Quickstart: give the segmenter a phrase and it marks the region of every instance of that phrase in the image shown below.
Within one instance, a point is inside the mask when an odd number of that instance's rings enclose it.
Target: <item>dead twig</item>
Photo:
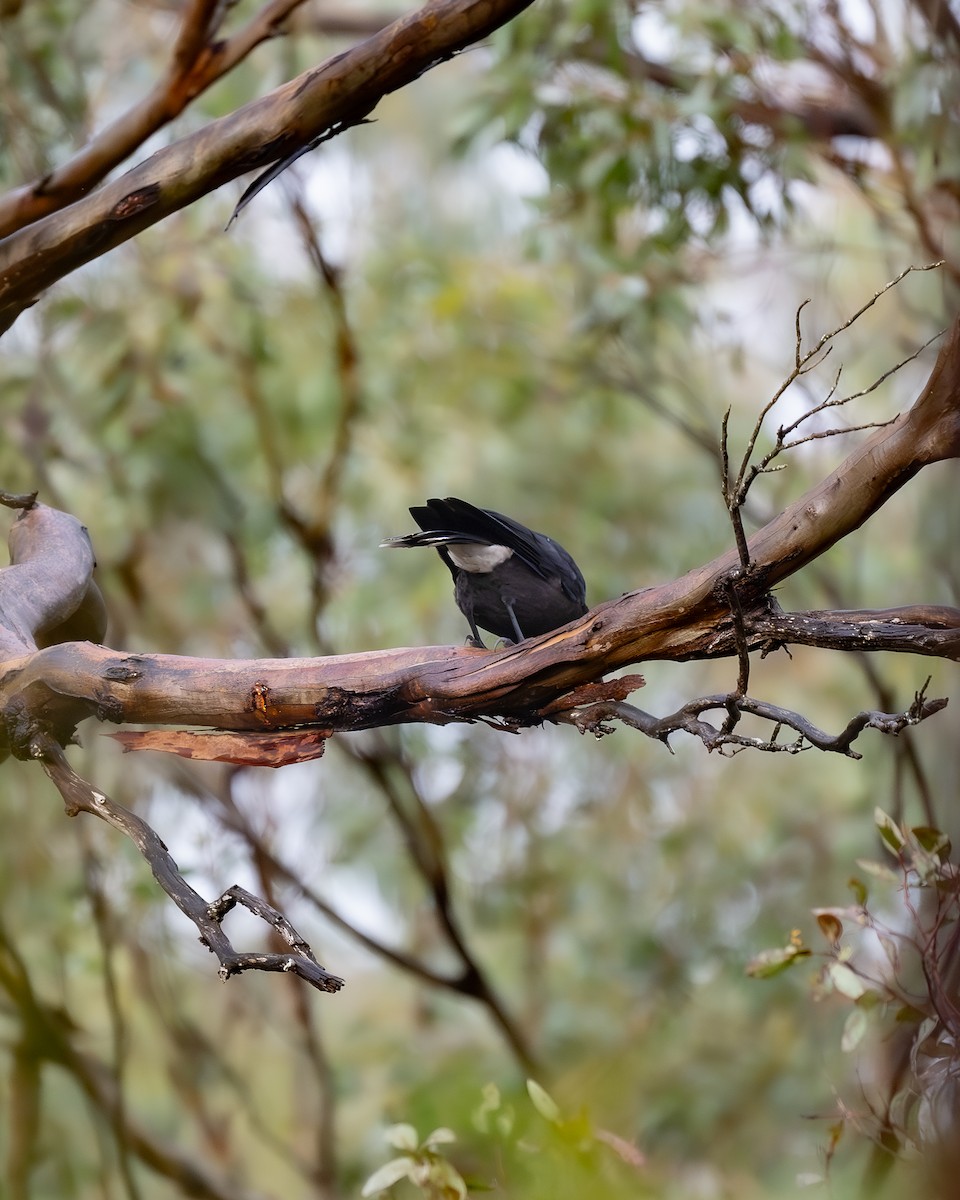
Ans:
[[[861,430],[880,428],[893,422],[868,422],[847,428],[818,431],[792,441],[787,440],[802,424],[828,409],[839,407],[873,392],[884,382],[916,358],[946,331],[941,330],[911,354],[884,372],[867,387],[840,398],[835,397],[843,367],[838,370],[826,397],[791,423],[779,428],[774,447],[757,462],[752,461],[765,419],[794,383],[823,363],[835,339],[848,329],[889,291],[897,286],[911,273],[934,270],[943,266],[943,260],[920,266],[910,265],[879,289],[853,314],[833,329],[824,333],[809,350],[803,349],[802,312],[811,301],[805,299],[796,311],[794,366],[761,410],[750,433],[735,479],[730,478],[728,439],[729,409],[723,418],[721,433],[721,453],[725,501],[732,520],[742,567],[749,565],[745,555],[746,540],[739,515],[750,488],[759,475],[781,469],[783,465],[773,466],[774,460],[783,452],[810,441]]]
[[[844,428],[818,430],[790,439],[802,425],[828,410],[844,406],[875,391],[881,384],[917,357],[946,331],[941,330],[911,354],[885,371],[866,387],[838,398],[837,393],[843,368],[841,364],[825,397],[791,422],[778,428],[774,445],[756,461],[752,461],[765,419],[792,386],[825,360],[835,338],[848,329],[882,297],[912,272],[933,270],[943,265],[941,261],[922,266],[909,266],[878,290],[855,312],[835,328],[824,333],[812,347],[805,351],[803,342],[802,313],[810,299],[800,303],[795,316],[794,366],[758,415],[748,439],[735,479],[731,478],[729,443],[730,408],[725,412],[721,425],[720,454],[724,499],[733,530],[740,567],[722,580],[722,590],[729,604],[738,658],[738,682],[729,705],[723,733],[729,735],[739,720],[740,709],[735,702],[745,696],[749,685],[750,663],[739,585],[751,569],[750,552],[742,512],[751,487],[760,475],[783,469],[784,464],[775,462],[784,452],[816,440],[836,437],[843,433],[885,428],[896,420],[865,422]]]
[[[85,811],[106,821],[131,839],[150,866],[156,880],[179,908],[197,926],[201,940],[220,960],[220,976],[224,980],[248,970],[292,972],[322,992],[337,992],[345,982],[328,972],[318,963],[309,946],[278,911],[236,885],[228,889],[215,901],[207,902],[184,879],[163,841],[150,825],[80,777],[70,766],[62,749],[52,738],[37,733],[31,748],[32,757],[38,759],[63,798],[69,816]],[[290,954],[269,954],[236,951],[221,927],[224,916],[239,903],[274,927],[291,947]]]
[[[601,702],[554,716],[554,720],[574,725],[582,733],[591,732],[598,738],[613,732],[612,719],[663,743],[673,753],[669,740],[672,734],[682,731],[700,739],[707,749],[728,757],[747,749],[771,753],[797,754],[811,748],[837,753],[858,760],[863,756],[852,748],[853,743],[866,728],[894,736],[940,711],[948,705],[945,698],[926,700],[925,695],[928,679],[907,710],[897,713],[864,711],[854,716],[838,734],[832,735],[820,729],[799,713],[770,703],[735,694],[713,695],[692,700],[670,715],[659,718],[625,702]],[[771,722],[775,728],[769,738],[751,737],[733,732],[729,722],[731,709],[735,710],[737,719],[746,714]],[[720,728],[703,719],[703,713],[723,710],[727,716]],[[793,729],[800,736],[789,742],[779,741],[782,728]]]

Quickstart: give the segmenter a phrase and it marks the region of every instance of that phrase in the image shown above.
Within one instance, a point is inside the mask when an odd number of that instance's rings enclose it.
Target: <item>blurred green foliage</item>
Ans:
[[[908,7],[890,17],[879,150],[825,148],[796,124],[774,133],[741,117],[758,76],[808,58],[824,17],[814,4],[569,3],[541,2],[483,49],[439,68],[261,195],[226,236],[221,232],[240,188],[228,188],[62,283],[7,334],[0,377],[0,480],[77,514],[90,528],[111,613],[111,646],[220,656],[300,655],[459,641],[466,633],[435,555],[380,553],[379,540],[410,528],[406,508],[432,495],[460,494],[560,537],[584,569],[591,603],[672,577],[730,547],[715,448],[726,407],[737,446],[794,360],[794,310],[807,296],[808,345],[908,264],[933,258],[917,207],[953,168],[955,62]],[[958,762],[951,710],[894,742],[864,734],[861,762],[807,753],[723,758],[677,736],[672,753],[624,729],[597,743],[564,726],[508,736],[487,727],[406,728],[337,739],[323,760],[273,774],[121,756],[98,728],[86,729],[77,768],[152,821],[195,886],[211,897],[235,881],[274,898],[348,987],[337,998],[308,994],[293,980],[247,976],[220,987],[212,960],[115,832],[64,818],[36,767],[5,763],[0,803],[0,1152],[13,1197],[354,1196],[384,1159],[383,1127],[413,1126],[408,1158],[429,1165],[421,1186],[458,1189],[434,1152],[474,1189],[512,1197],[785,1197],[829,1167],[835,1195],[851,1195],[868,1162],[891,1044],[880,1037],[841,1051],[851,997],[807,994],[804,972],[757,981],[745,969],[762,949],[820,937],[811,909],[846,903],[856,859],[877,856],[872,810],[879,802],[907,824],[952,827]],[[149,86],[170,47],[175,18],[161,7],[31,2],[2,17],[0,179],[11,185],[59,160]],[[781,590],[783,607],[882,607],[909,601],[956,603],[954,473],[945,466],[912,483],[867,526]],[[802,650],[755,663],[751,691],[836,731],[860,708],[904,709],[929,673],[934,696],[950,690],[947,664],[903,658],[872,661]],[[461,932],[537,1062],[556,1120],[487,1009],[373,954],[305,895],[299,881],[356,928],[442,973],[461,965],[409,846],[409,829],[435,826]],[[847,389],[866,386],[942,324],[944,276],[912,276],[850,331],[826,366],[784,401],[789,415],[824,395],[842,358]],[[306,35],[266,46],[176,122],[171,138],[319,59],[331,45]],[[735,684],[736,665],[646,663],[641,706],[658,713]],[[758,524],[838,463],[847,442],[814,441],[755,489],[749,519]],[[123,1080],[124,1104],[105,1116],[49,1039],[36,1039],[41,1012]],[[146,1165],[124,1123],[205,1166],[223,1189],[191,1192],[183,1177]],[[931,354],[857,404],[850,423],[887,418],[916,395]],[[308,208],[337,287],[313,271],[292,208]],[[649,41],[676,86],[654,84],[633,60]],[[236,916],[236,942],[262,945],[264,932]],[[343,367],[344,338],[358,355],[355,375]],[[456,1133],[425,1147],[416,1130]]]

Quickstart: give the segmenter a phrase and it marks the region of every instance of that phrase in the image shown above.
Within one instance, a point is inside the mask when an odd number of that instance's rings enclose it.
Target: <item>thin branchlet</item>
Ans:
[[[927,699],[925,694],[929,678],[907,709],[896,713],[869,710],[856,714],[838,734],[829,734],[797,712],[734,692],[694,699],[667,716],[657,717],[623,701],[603,701],[554,715],[554,720],[569,724],[600,737],[613,731],[612,721],[617,721],[672,749],[669,740],[674,733],[684,732],[699,739],[708,750],[730,755],[749,749],[763,752],[796,754],[812,749],[840,754],[855,760],[863,756],[853,748],[853,742],[868,728],[893,737],[943,710],[948,702],[943,698]],[[733,731],[742,716],[750,716],[772,723],[770,737],[750,736]],[[704,717],[714,710],[725,714],[722,724],[716,725]],[[799,735],[793,741],[781,742],[778,738],[785,727]]]
[[[797,420],[779,430],[775,446],[756,464],[753,459],[765,419],[790,388],[822,363],[831,349],[833,340],[849,329],[889,291],[902,282],[909,274],[937,269],[943,265],[942,260],[931,264],[908,266],[895,278],[876,291],[856,312],[834,328],[824,333],[809,350],[803,349],[802,312],[811,301],[807,298],[797,308],[795,319],[795,345],[794,366],[759,413],[747,441],[735,481],[727,484],[725,491],[729,508],[742,506],[752,484],[759,474],[768,472],[770,464],[782,451],[816,438],[878,427],[884,423],[865,423],[849,428],[811,435],[791,443],[784,440],[802,424],[828,408],[841,406],[870,394],[889,378],[915,359],[933,342],[943,335],[943,329],[926,341],[914,352],[884,372],[865,388],[838,399],[836,393],[843,367],[839,368],[826,398],[801,415]],[[723,421],[726,430],[729,412]],[[725,479],[729,478],[729,467],[725,471]]]

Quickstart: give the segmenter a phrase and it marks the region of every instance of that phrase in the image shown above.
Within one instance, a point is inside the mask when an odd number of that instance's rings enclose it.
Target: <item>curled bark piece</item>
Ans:
[[[245,766],[261,766],[275,768],[298,762],[311,761],[323,755],[330,730],[301,730],[271,734],[255,733],[216,733],[186,730],[157,730],[131,731],[121,730],[110,735],[123,746],[124,752],[150,750],[175,754],[183,758],[223,762]]]

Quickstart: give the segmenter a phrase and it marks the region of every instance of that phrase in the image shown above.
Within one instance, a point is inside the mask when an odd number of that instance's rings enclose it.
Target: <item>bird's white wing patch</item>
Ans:
[[[473,573],[488,573],[512,556],[513,550],[503,545],[484,545],[465,543],[449,543],[446,548],[453,563],[462,570]]]

